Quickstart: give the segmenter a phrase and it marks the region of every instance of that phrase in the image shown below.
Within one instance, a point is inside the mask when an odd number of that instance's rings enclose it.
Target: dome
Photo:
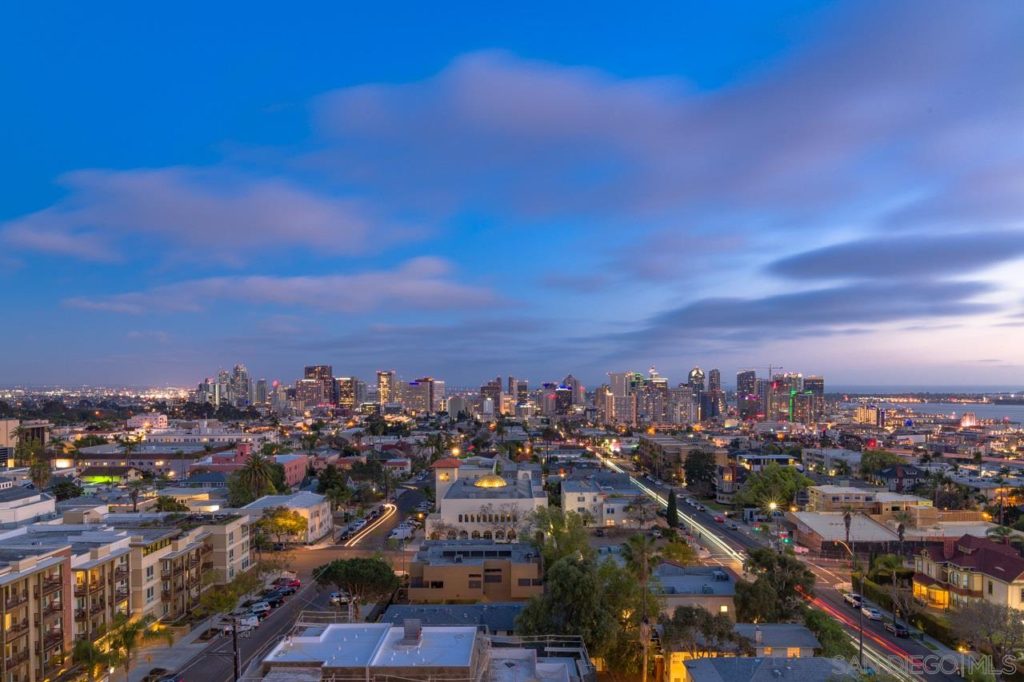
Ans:
[[[481,477],[474,482],[474,487],[487,488],[495,488],[506,487],[508,484],[506,480],[500,476],[492,474]]]

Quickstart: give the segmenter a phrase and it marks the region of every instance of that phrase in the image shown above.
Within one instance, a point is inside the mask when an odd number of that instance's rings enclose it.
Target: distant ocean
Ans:
[[[958,417],[966,413],[973,413],[980,419],[1008,420],[1013,422],[1024,423],[1024,405],[999,405],[980,403],[935,403],[931,402],[917,403],[886,403],[882,401],[878,401],[871,404],[896,409],[908,409],[920,414],[953,416]]]
[[[911,393],[926,393],[939,394],[946,393],[952,395],[977,394],[1018,393],[1024,392],[1024,384],[987,386],[943,385],[829,385],[826,381],[826,393],[836,393],[905,395]]]

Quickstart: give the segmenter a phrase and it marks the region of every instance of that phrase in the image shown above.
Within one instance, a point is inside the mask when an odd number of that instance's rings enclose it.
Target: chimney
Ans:
[[[943,537],[943,557],[948,560],[952,558],[956,552],[956,547],[957,539],[950,537]]]
[[[417,646],[421,643],[422,627],[420,619],[405,619],[403,623],[404,629],[404,636],[400,643],[401,645],[412,646]]]
[[[763,637],[762,632],[759,625],[755,625],[754,636],[754,640],[755,644],[761,644]]]

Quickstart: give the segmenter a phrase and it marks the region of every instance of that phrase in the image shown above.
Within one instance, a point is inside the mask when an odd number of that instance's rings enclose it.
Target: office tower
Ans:
[[[336,393],[338,397],[337,406],[345,410],[354,410],[361,402],[358,397],[357,383],[360,383],[358,379],[351,377],[338,377],[336,380]]]
[[[585,397],[585,386],[577,379],[572,375],[570,374],[565,377],[561,385],[566,387],[570,390],[571,396],[572,404],[577,405],[582,405],[586,402]]]
[[[213,403],[215,407],[219,407],[222,403],[226,404],[230,404],[232,400],[231,381],[231,376],[229,372],[225,370],[220,370],[217,375],[215,386]]]
[[[575,389],[569,386],[561,385],[556,388],[554,393],[555,399],[554,414],[561,416],[568,415],[571,411],[574,401],[574,395]]]
[[[432,379],[432,385],[430,407],[430,413],[436,413],[442,411],[446,402],[446,396],[445,381],[437,379]]]
[[[515,397],[517,389],[517,381],[515,377],[509,375],[507,378],[507,388],[506,393]]]
[[[702,421],[707,418],[705,407],[705,375],[702,369],[698,367],[694,367],[690,372],[688,376],[688,384],[693,392],[695,402],[698,412],[697,417],[697,421]]]
[[[756,372],[753,370],[744,370],[737,373],[737,408],[741,419],[756,419],[760,409],[760,400],[758,394]]]
[[[244,364],[239,363],[234,366],[230,381],[230,400],[233,405],[237,407],[246,407],[252,403],[252,383],[247,369]]]
[[[529,402],[529,389],[527,380],[517,380],[515,396],[517,404],[524,405]]]
[[[670,394],[668,380],[658,374],[655,368],[651,366],[648,378],[636,390],[638,397],[638,420],[642,422],[657,423],[665,423],[670,421],[669,410]]]
[[[256,382],[255,389],[255,403],[259,405],[267,405],[269,397],[268,390],[268,384],[266,378],[261,378]]]
[[[698,411],[694,392],[690,384],[680,384],[675,388],[669,390],[668,422],[675,424],[690,424],[698,421]]]
[[[629,394],[631,381],[633,376],[633,372],[616,372],[608,374],[609,378],[610,388],[615,397],[623,397]]]
[[[337,400],[336,391],[336,385],[333,374],[333,369],[331,365],[315,365],[304,367],[304,379],[320,381],[322,388],[322,402],[336,404]]]
[[[708,374],[708,392],[721,391],[721,374],[720,370],[716,368],[717,369],[711,369]]]
[[[597,419],[599,423],[608,424],[614,422],[614,395],[608,385],[604,384],[597,388],[594,394],[594,405],[597,412]]]
[[[306,378],[297,380],[295,386],[295,402],[300,409],[304,409],[314,407],[325,403],[327,400],[324,393],[324,387],[323,382],[317,379]]]
[[[480,395],[482,403],[488,399],[490,399],[493,409],[493,413],[497,414],[500,410],[502,402],[502,380],[498,377],[489,381],[480,388]]]
[[[816,421],[824,415],[825,409],[825,385],[823,376],[812,375],[804,378],[803,385],[803,390],[811,396],[811,415],[812,421]]]
[[[803,378],[801,374],[795,373],[775,374],[771,380],[768,418],[773,421],[794,421],[796,396],[803,391]]]
[[[394,370],[382,370],[376,372],[377,380],[378,404],[383,405],[397,401],[397,397],[395,388],[396,384],[396,374]]]

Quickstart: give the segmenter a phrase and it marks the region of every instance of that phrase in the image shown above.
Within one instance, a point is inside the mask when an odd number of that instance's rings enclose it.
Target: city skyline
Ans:
[[[681,382],[691,367],[719,368],[731,386],[737,370],[772,366],[826,376],[829,386],[1024,386],[1024,293],[1020,179],[1024,148],[1016,123],[1024,116],[1019,43],[1024,11],[1018,3],[793,3],[676,7],[632,15],[613,7],[507,8],[503,17],[467,4],[399,11],[324,6],[287,22],[258,4],[243,13],[191,4],[160,21],[132,6],[64,7],[57,17],[40,7],[20,7],[3,44],[5,62],[32,65],[5,75],[10,105],[0,115],[11,135],[0,207],[0,281],[5,290],[5,331],[0,337],[0,384],[189,385],[242,360],[259,376],[292,381],[309,362],[330,362],[340,373],[369,379],[384,366],[408,378],[440,376],[451,386],[474,386],[498,373],[544,380],[574,373],[592,387],[606,372],[650,367]]]

